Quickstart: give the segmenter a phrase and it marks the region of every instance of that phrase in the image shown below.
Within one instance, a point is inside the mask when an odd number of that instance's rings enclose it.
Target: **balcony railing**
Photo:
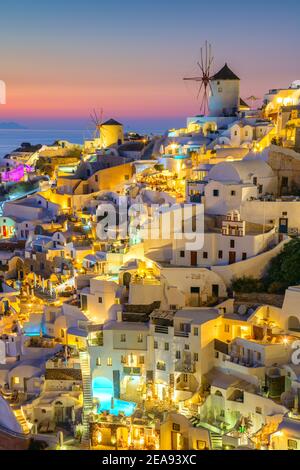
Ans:
[[[187,337],[189,336],[189,332],[187,331],[182,331],[178,330],[174,332],[174,335],[180,337]]]
[[[124,366],[123,369],[123,373],[126,375],[141,375],[141,368],[139,367],[130,367]]]
[[[155,333],[168,334],[168,326],[160,325],[155,325]]]
[[[196,369],[195,368],[195,363],[193,362],[192,362],[179,361],[175,362],[175,371],[178,372],[190,373],[194,373]]]

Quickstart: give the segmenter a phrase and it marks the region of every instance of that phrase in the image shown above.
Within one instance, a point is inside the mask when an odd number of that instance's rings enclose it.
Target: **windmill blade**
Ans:
[[[208,58],[207,43],[207,39],[205,42],[205,71],[207,71],[207,69],[208,61],[207,63]]]
[[[197,98],[198,100],[201,92],[201,90],[204,84],[204,82],[202,81],[198,91]]]
[[[201,46],[200,53],[201,68],[202,72],[204,70],[203,55],[203,49]]]
[[[197,64],[204,75],[204,70],[202,66],[199,62],[198,60]]]
[[[202,77],[185,77],[187,78],[183,78],[183,80],[188,81],[202,81]]]
[[[212,96],[214,96],[213,90],[211,84],[209,80],[208,84],[210,89],[211,95]]]

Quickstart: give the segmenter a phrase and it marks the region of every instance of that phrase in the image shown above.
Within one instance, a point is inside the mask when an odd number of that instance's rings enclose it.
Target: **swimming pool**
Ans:
[[[100,398],[100,403],[98,409],[98,413],[99,413],[103,411],[109,411],[110,414],[115,415],[119,415],[119,413],[124,413],[125,416],[131,416],[134,412],[136,405],[135,403],[131,402],[124,401],[120,399],[114,399],[114,406],[115,407],[111,408],[111,397],[109,397],[109,400],[101,400]]]
[[[104,411],[108,411],[112,414],[117,416],[120,413],[124,413],[125,416],[131,416],[136,408],[136,404],[133,402],[129,402],[115,398],[113,401],[112,398],[114,395],[112,382],[108,379],[103,377],[98,377],[93,380],[93,396],[99,400],[98,413]]]

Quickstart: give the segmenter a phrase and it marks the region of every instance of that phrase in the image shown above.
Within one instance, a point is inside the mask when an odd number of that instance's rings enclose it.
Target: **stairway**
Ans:
[[[24,434],[26,435],[30,434],[30,429],[27,422],[23,412],[22,409],[23,408],[14,408],[13,411],[19,423],[22,428]]]
[[[222,435],[214,432],[210,431],[210,435],[212,450],[222,450]]]
[[[80,360],[82,377],[83,395],[83,410],[82,415],[83,433],[82,437],[81,444],[82,449],[87,450],[90,448],[90,437],[89,416],[92,411],[93,407],[92,392],[91,381],[90,360],[88,352],[84,351],[85,352],[80,352]]]

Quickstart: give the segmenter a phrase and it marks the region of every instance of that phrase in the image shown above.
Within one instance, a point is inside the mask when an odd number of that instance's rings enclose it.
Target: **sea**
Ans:
[[[53,143],[57,140],[66,140],[76,144],[83,144],[84,140],[92,138],[92,132],[88,130],[52,130],[54,129],[48,130],[40,129],[36,130],[32,129],[0,129],[0,160],[2,160],[5,155],[18,148],[24,142],[28,142],[32,144],[44,144],[48,145]]]

